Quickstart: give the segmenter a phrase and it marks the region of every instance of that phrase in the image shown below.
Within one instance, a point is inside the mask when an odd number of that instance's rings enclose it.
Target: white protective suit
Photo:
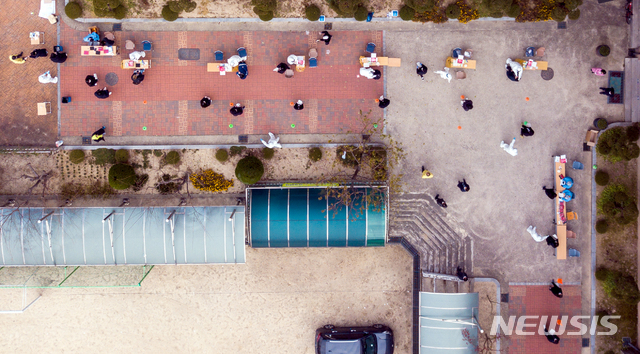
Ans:
[[[510,66],[511,68],[514,72],[516,76],[517,81],[520,81],[521,77],[522,77],[523,69],[522,65],[514,61],[510,58],[509,57],[506,61],[505,70],[507,66]]]
[[[38,79],[40,83],[52,83],[56,84],[58,82],[58,78],[56,77],[52,78],[49,71],[48,71],[41,75],[40,75]]]
[[[268,148],[272,148],[276,147],[278,148],[282,148],[281,144],[278,143],[279,139],[279,136],[277,139],[273,133],[269,132],[269,134],[270,138],[268,142],[266,142],[262,139],[260,139],[263,144]]]

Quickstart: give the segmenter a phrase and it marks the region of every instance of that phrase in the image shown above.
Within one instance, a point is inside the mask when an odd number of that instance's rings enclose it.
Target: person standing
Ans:
[[[294,110],[303,110],[304,107],[303,102],[302,100],[298,100],[294,105],[294,107],[293,105]]]
[[[109,97],[112,93],[106,88],[108,87],[105,87],[102,89],[97,90],[94,94],[97,98],[101,99],[105,99]]]
[[[64,63],[67,59],[67,54],[63,52],[59,52],[53,51],[50,56],[50,60],[55,63]]]
[[[135,70],[131,77],[132,81],[132,82],[134,85],[138,85],[144,80],[144,76],[141,70]]]
[[[562,298],[563,296],[562,289],[556,284],[554,280],[552,280],[551,283],[551,285],[549,289],[553,294],[555,296],[559,298]]]
[[[438,193],[435,197],[436,202],[439,206],[443,208],[447,208],[447,205],[444,199],[442,197],[441,199]]]
[[[94,75],[87,75],[85,79],[85,82],[88,86],[93,87],[97,85],[98,81],[98,77],[96,73],[92,74]]]
[[[468,111],[472,109],[473,109],[473,104],[472,100],[466,98],[462,98],[464,99],[461,101],[462,109],[463,107],[464,111]],[[464,97],[463,95],[462,97]]]
[[[331,41],[332,35],[327,31],[323,31],[319,33],[322,35],[321,39],[316,40],[316,42],[322,41],[325,42],[325,45],[329,45],[330,41]]]
[[[559,246],[559,242],[557,238],[556,238],[554,234],[553,236],[548,236],[546,239],[546,241],[547,245],[553,247],[551,248],[556,248]]]
[[[555,330],[552,329],[548,331],[546,325],[544,328],[544,334],[548,340],[550,342],[554,344],[558,344],[560,340],[560,338],[554,333],[556,333]]]
[[[279,74],[283,74],[287,71],[286,70],[290,69],[289,65],[288,65],[285,63],[281,63],[277,65],[277,67],[272,71],[278,72]]]
[[[210,97],[206,96],[205,96],[200,100],[200,104],[202,108],[206,108],[210,106],[212,101]]]
[[[243,114],[243,109],[246,108],[239,103],[237,103],[230,109],[230,113],[234,116],[239,116]]]
[[[470,189],[469,185],[467,184],[465,179],[462,180],[464,181],[458,181],[457,187],[463,192],[468,192]]]
[[[379,96],[381,97],[375,101],[378,102],[378,106],[383,109],[389,106],[390,102],[391,101],[383,96]]]
[[[23,64],[25,63],[27,58],[25,57],[23,57],[23,52],[20,53],[16,55],[10,55],[9,57],[10,61],[11,61],[16,64]]]
[[[101,128],[93,133],[91,139],[96,142],[104,141],[105,128],[107,127],[103,126]]]
[[[546,188],[546,186],[543,186],[542,188],[545,192],[545,193],[549,199],[554,199],[558,196],[553,188]]]
[[[456,276],[461,280],[466,282],[467,280],[468,282],[468,276],[466,272],[465,273],[461,267],[457,267],[457,269]]]
[[[615,93],[615,92],[614,88],[599,87],[601,91],[600,94],[605,95],[609,97],[613,97]]]
[[[528,124],[523,124],[521,127],[521,137],[528,137],[533,136],[535,132],[534,131]]]
[[[601,68],[591,68],[591,72],[597,76],[605,76],[607,71]]]
[[[428,70],[427,66],[426,66],[420,62],[417,62],[417,70],[416,68],[417,75],[419,75],[424,82],[424,76],[428,71]]]
[[[426,170],[424,166],[422,166],[422,178],[424,179],[428,179],[433,177],[433,174],[429,172],[431,171]]]
[[[243,61],[239,63],[238,68],[238,72],[236,72],[236,74],[239,78],[243,80],[247,78],[248,74],[248,68],[247,64]]]
[[[381,78],[381,73],[379,70],[375,69],[362,67],[361,69],[360,67],[360,75],[365,77],[368,79],[373,79],[377,80]]]

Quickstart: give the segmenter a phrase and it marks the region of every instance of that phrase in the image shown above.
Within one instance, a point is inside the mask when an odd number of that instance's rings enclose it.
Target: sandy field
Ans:
[[[394,330],[397,354],[411,352],[411,279],[412,259],[400,245],[381,248],[333,249],[247,249],[247,264],[218,266],[156,266],[139,288],[46,289],[30,290],[43,296],[23,314],[0,314],[0,339],[5,353],[230,353],[273,353],[314,354],[315,329],[326,324],[349,325],[387,324]],[[17,292],[5,289],[0,292],[0,304],[15,302]]]

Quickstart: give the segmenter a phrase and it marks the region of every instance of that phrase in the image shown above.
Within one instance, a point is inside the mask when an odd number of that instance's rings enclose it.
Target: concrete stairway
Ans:
[[[438,206],[431,196],[416,194],[405,194],[391,199],[389,237],[404,237],[421,255],[421,270],[429,276],[423,276],[421,285],[422,291],[455,293],[456,292],[469,292],[469,282],[459,282],[455,276],[457,267],[461,265],[469,274],[472,267],[472,240],[455,220],[446,216],[443,209]]]

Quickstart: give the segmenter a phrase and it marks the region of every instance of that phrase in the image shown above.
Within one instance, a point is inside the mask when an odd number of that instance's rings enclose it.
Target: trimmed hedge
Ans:
[[[606,233],[608,231],[609,227],[608,221],[605,219],[604,219],[596,222],[595,229],[597,233],[602,234]]]
[[[72,150],[69,154],[70,163],[71,162],[75,164],[79,164],[83,162],[85,158],[85,154],[83,150]]]
[[[125,149],[120,149],[116,151],[115,155],[115,159],[117,163],[127,163],[129,159],[129,151]]]
[[[356,10],[354,14],[354,18],[358,21],[364,21],[366,20],[368,15],[368,11],[365,7],[361,6],[359,6]]]
[[[627,127],[626,131],[627,139],[630,141],[637,141],[640,137],[640,127],[637,123]]]
[[[320,9],[315,5],[310,5],[305,8],[305,15],[308,20],[313,21],[318,21],[320,17],[321,13]]]
[[[322,155],[322,150],[318,147],[314,147],[310,149],[309,150],[309,159],[314,162],[316,162],[322,159],[323,153]]]
[[[262,162],[257,158],[253,156],[247,156],[240,160],[237,165],[235,170],[235,174],[238,179],[243,183],[248,185],[257,183],[260,180],[264,173],[264,167]]]
[[[180,156],[178,152],[176,151],[171,151],[167,153],[167,154],[164,158],[164,162],[167,164],[175,165],[176,164],[180,161]]]
[[[567,13],[565,9],[559,6],[556,6],[551,12],[551,18],[556,21],[559,22],[563,22],[565,19],[567,15]]]
[[[137,181],[137,177],[133,167],[129,165],[125,164],[114,164],[110,169],[108,175],[109,185],[113,188],[117,190],[123,190],[128,188]]]
[[[82,16],[82,9],[80,5],[76,2],[69,2],[65,7],[65,13],[68,17],[72,19],[76,19]]]
[[[269,160],[273,158],[275,150],[274,149],[265,147],[265,148],[262,149],[262,156],[264,159]]]
[[[121,5],[114,9],[114,18],[120,20],[125,18],[127,13],[127,8]]]
[[[608,296],[626,303],[636,305],[640,300],[640,291],[633,276],[625,274],[619,271],[607,269],[598,269],[596,272],[596,277],[601,279],[603,288],[604,291]]]
[[[98,165],[113,164],[116,162],[115,157],[115,150],[112,149],[100,148],[93,151],[92,150],[92,155],[95,159],[95,163]]]
[[[601,186],[606,186],[609,182],[609,175],[607,172],[599,170],[599,171],[596,172],[595,177],[595,183]]]
[[[415,10],[409,6],[405,5],[399,11],[399,16],[402,20],[406,21],[410,21],[414,18],[415,14]]]
[[[569,20],[577,20],[580,16],[580,9],[576,9],[570,12],[569,12],[568,16]]]
[[[216,152],[215,156],[218,161],[223,162],[227,161],[229,156],[229,155],[226,149],[218,149]]]
[[[446,16],[451,19],[458,19],[461,13],[460,7],[459,6],[455,4],[452,4],[448,6],[445,11]]]
[[[256,13],[262,21],[270,21],[274,16],[274,12],[277,8],[277,0],[252,0],[250,5],[254,6],[253,9],[254,13]]]
[[[512,18],[515,18],[519,16],[521,12],[521,9],[519,5],[517,4],[512,4],[510,8],[507,11],[506,15]]]
[[[172,9],[168,6],[170,5],[165,5],[162,10],[162,16],[166,21],[170,21],[171,22],[177,20],[179,16],[179,14],[171,10]]]

